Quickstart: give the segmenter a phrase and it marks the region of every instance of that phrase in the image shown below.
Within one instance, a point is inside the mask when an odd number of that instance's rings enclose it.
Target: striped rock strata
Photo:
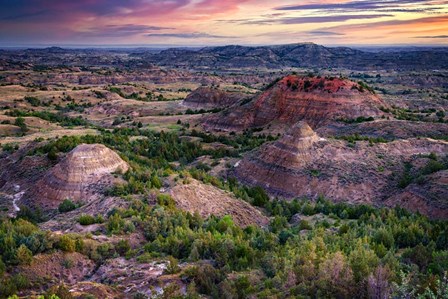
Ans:
[[[292,75],[284,78],[243,106],[233,107],[218,114],[211,115],[204,120],[204,128],[212,130],[239,131],[249,128],[261,127],[271,124],[280,124],[286,127],[294,124],[299,121],[305,121],[314,128],[322,126],[339,119],[354,119],[358,117],[378,117],[384,115],[380,108],[388,106],[382,100],[360,85],[347,79],[316,77],[301,77]]]
[[[415,165],[426,165],[429,159],[427,154],[434,153],[442,159],[448,152],[448,142],[422,138],[418,139],[399,140],[387,143],[371,144],[364,142],[358,142],[353,147],[349,147],[345,141],[319,138],[306,123],[300,122],[295,125],[279,140],[265,145],[245,157],[234,166],[233,174],[242,181],[250,185],[258,185],[263,187],[272,194],[289,198],[298,197],[304,197],[315,198],[322,195],[335,201],[345,201],[355,203],[368,203],[392,206],[401,202],[387,201],[389,197],[402,198],[398,194],[404,191],[397,187],[404,170],[404,162],[415,163]],[[433,197],[439,194],[432,194],[428,187],[417,200],[420,204],[414,206],[423,213],[434,210],[441,210],[437,215],[427,214],[439,218],[443,216],[448,217],[448,203],[446,199],[435,202]],[[437,208],[430,205],[437,204]]]
[[[113,177],[110,173],[117,172],[126,172],[129,167],[127,163],[120,158],[118,154],[105,146],[100,144],[82,144],[73,149],[65,158],[47,172],[44,177],[37,182],[25,196],[30,204],[39,206],[42,210],[46,208],[52,209],[57,208],[61,201],[67,198],[74,200],[88,200],[88,197],[96,193],[110,183]]]

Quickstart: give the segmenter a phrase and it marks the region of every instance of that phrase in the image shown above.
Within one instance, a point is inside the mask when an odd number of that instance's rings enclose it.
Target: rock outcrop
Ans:
[[[183,102],[184,105],[188,107],[197,108],[211,109],[216,108],[224,108],[229,107],[241,101],[245,96],[244,94],[237,92],[228,92],[217,88],[209,87],[199,87],[188,95]]]
[[[105,146],[100,144],[83,144],[78,146],[69,153],[57,164],[52,168],[25,194],[26,202],[32,205],[37,204],[42,210],[57,208],[61,201],[67,198],[86,201],[91,196],[99,191],[111,183],[113,177],[110,173],[117,172],[126,172],[129,167],[127,163],[120,158],[118,154]]]
[[[282,138],[275,142],[263,146],[258,150],[248,155],[236,164],[233,171],[235,176],[247,184],[262,186],[272,194],[290,198],[297,197],[306,197],[315,198],[322,195],[335,201],[346,201],[354,203],[367,203],[383,205],[388,198],[404,191],[398,187],[398,182],[403,175],[404,169],[404,162],[411,162],[418,159],[422,159],[421,164],[425,164],[430,158],[426,158],[430,153],[434,153],[440,157],[444,157],[448,151],[448,142],[422,138],[418,139],[399,140],[387,143],[370,144],[366,141],[358,142],[353,147],[348,147],[345,141],[319,138],[307,124],[300,122],[292,127]],[[440,205],[439,209],[448,216],[448,208]],[[434,192],[428,198],[439,195],[438,188],[433,188]],[[423,213],[429,209],[425,208],[420,210]],[[429,200],[425,205],[432,205]],[[386,202],[390,206],[394,203]]]
[[[234,107],[209,117],[204,122],[205,129],[217,130],[234,131],[265,126],[269,124],[280,124],[286,126],[292,125],[299,121],[306,121],[311,127],[316,128],[337,120],[355,119],[359,117],[378,117],[385,114],[379,108],[389,106],[378,97],[369,91],[366,87],[346,79],[315,77],[303,77],[292,75],[280,80],[246,105]]]

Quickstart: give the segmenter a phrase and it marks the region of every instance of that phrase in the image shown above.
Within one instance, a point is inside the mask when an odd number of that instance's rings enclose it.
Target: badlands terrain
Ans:
[[[56,298],[173,298],[448,298],[448,48],[392,49],[365,51],[348,48],[330,48],[308,43],[279,46],[253,47],[232,46],[197,49],[64,49],[60,48],[0,50],[0,298]]]

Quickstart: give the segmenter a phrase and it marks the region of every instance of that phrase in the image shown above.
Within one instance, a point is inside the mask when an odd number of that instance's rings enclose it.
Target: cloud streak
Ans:
[[[80,35],[87,36],[99,36],[116,37],[120,37],[134,35],[138,35],[147,34],[151,32],[156,31],[170,30],[175,28],[169,27],[153,26],[149,25],[127,24],[122,25],[108,25],[88,28],[85,32],[80,33]]]
[[[433,39],[448,39],[448,35],[439,35],[435,36],[416,36],[415,38]]]
[[[335,14],[337,15],[317,16],[291,17],[276,18],[268,18],[252,20],[247,20],[243,19],[237,20],[218,20],[218,22],[227,23],[231,23],[245,25],[264,25],[287,24],[305,24],[326,23],[343,22],[351,20],[363,20],[380,18],[385,17],[392,17],[392,14]]]
[[[371,1],[357,0],[359,1],[355,1],[332,3],[317,3],[297,5],[293,5],[276,7],[275,9],[281,11],[294,11],[301,10],[299,11],[310,10],[320,10],[329,11],[333,10],[356,11],[364,11],[381,10],[386,9],[389,11],[405,9],[404,7],[408,7],[411,5],[425,5],[427,10],[431,10],[435,8],[427,5],[427,4],[435,1],[421,0],[393,0]],[[408,8],[412,11],[425,11],[425,8],[420,9],[412,8]],[[434,3],[446,3],[448,1],[438,1]]]
[[[346,34],[336,32],[326,31],[308,31],[307,34],[317,36],[343,36]]]
[[[154,37],[161,38],[159,37],[168,38],[191,39],[206,38],[218,39],[233,38],[238,38],[234,36],[228,36],[214,35],[206,33],[196,32],[192,32],[194,33],[156,33],[146,34],[147,37]]]
[[[280,20],[280,23],[285,24],[293,24],[316,23],[321,23],[340,22],[344,22],[350,20],[355,20],[374,19],[384,17],[390,17],[394,15],[388,14],[383,14],[361,15],[354,15],[348,14],[346,15],[341,15],[321,16],[299,17],[291,18],[287,18]]]

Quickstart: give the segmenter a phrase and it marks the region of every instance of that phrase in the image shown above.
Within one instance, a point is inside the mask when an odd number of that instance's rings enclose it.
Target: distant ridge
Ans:
[[[234,45],[214,47],[206,47],[200,50],[182,49],[168,49],[155,54],[142,54],[143,58],[155,64],[172,67],[205,68],[267,68],[300,67],[339,68],[346,68],[363,70],[388,69],[404,70],[433,69],[448,69],[448,47],[441,47],[406,50],[369,52],[346,47],[327,47],[311,43],[297,43],[295,44],[268,46],[259,46],[251,47]]]
[[[10,64],[27,62],[32,63],[37,61],[41,65],[53,65],[57,60],[59,65],[81,66],[90,65],[95,65],[95,60],[82,57],[82,53],[97,54],[100,58],[106,53],[127,53],[127,56],[122,55],[110,61],[97,60],[97,65],[119,65],[118,60],[122,60],[129,65],[145,63],[174,68],[184,68],[202,70],[225,68],[259,68],[276,69],[297,67],[318,68],[348,68],[352,70],[423,70],[448,69],[448,47],[417,47],[379,48],[373,51],[366,48],[358,49],[347,47],[327,47],[311,43],[295,43],[295,44],[264,46],[244,46],[234,45],[198,48],[170,48],[163,50],[146,49],[142,48],[129,49],[96,49],[92,48],[80,49],[72,49],[56,47],[20,50],[0,50],[0,60]],[[61,58],[61,53],[78,55],[76,61],[68,55]],[[27,53],[24,57],[21,53]]]

